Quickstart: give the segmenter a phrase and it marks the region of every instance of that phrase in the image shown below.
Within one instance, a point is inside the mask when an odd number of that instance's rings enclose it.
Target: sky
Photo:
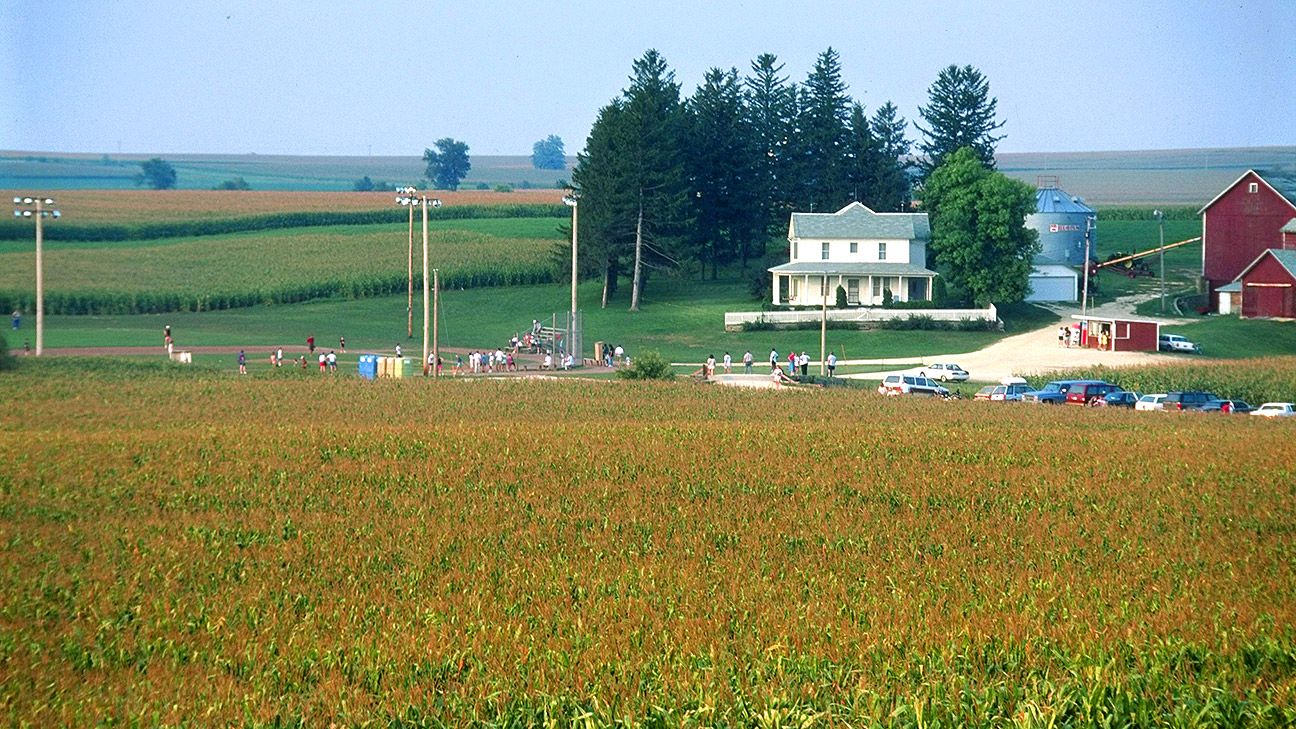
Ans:
[[[188,0],[5,0],[0,5],[0,149],[53,152],[344,155],[418,155],[442,136],[463,140],[474,154],[530,154],[534,142],[557,133],[570,155],[582,150],[597,112],[627,86],[633,61],[652,47],[663,54],[688,97],[709,68],[736,69],[745,76],[757,54],[775,53],[791,81],[802,82],[826,47],[838,51],[849,94],[870,112],[889,99],[912,124],[939,70],[951,64],[976,66],[989,80],[1003,126],[1000,152],[1051,152],[1296,145],[1296,0],[1064,2],[862,1],[630,2],[623,0],[520,1]]]

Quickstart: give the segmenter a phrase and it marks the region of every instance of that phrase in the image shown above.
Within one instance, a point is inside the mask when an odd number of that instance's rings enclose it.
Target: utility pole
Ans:
[[[1153,214],[1158,223],[1160,248],[1158,252],[1160,272],[1160,312],[1164,317],[1166,308],[1165,272],[1164,259],[1164,214],[1160,209],[1154,210]]]

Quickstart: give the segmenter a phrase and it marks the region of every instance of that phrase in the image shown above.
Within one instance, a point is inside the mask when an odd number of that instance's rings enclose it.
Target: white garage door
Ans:
[[[1065,301],[1072,302],[1076,300],[1075,292],[1076,278],[1072,276],[1038,276],[1032,275],[1029,279],[1032,291],[1026,298],[1026,301],[1037,301],[1041,302],[1058,301]]]

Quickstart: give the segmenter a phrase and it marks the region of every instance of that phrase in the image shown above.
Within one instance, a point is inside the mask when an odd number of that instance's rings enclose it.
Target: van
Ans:
[[[921,375],[898,374],[886,376],[877,388],[880,395],[900,395],[905,394],[935,396],[948,396],[950,391],[929,378]]]

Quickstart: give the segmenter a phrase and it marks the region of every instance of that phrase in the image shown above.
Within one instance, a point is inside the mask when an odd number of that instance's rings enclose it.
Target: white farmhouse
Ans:
[[[835,304],[837,287],[845,288],[848,304],[854,306],[875,306],[883,304],[885,291],[889,290],[895,301],[931,300],[934,271],[926,269],[926,247],[931,237],[927,213],[876,213],[859,202],[853,202],[835,213],[792,213],[789,228],[790,262],[768,269],[773,276],[773,305],[822,306],[825,288],[828,305]]]

